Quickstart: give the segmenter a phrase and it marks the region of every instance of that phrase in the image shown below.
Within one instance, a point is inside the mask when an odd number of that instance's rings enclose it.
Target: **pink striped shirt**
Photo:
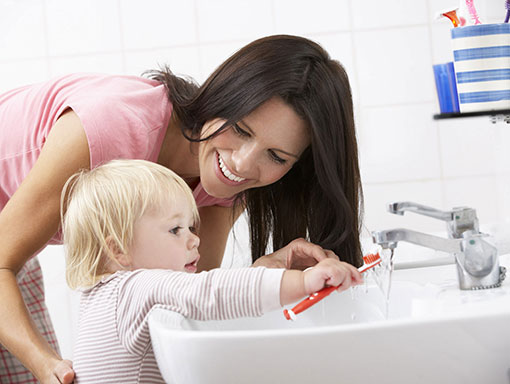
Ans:
[[[118,272],[102,280],[93,287],[84,291],[81,298],[78,337],[74,353],[73,366],[76,373],[75,383],[124,383],[164,383],[158,368],[150,341],[148,318],[152,308],[156,307],[168,309],[197,320],[216,320],[260,316],[266,312],[280,308],[280,286],[284,269],[268,269],[263,267],[234,269],[218,269],[197,274],[156,269]]]

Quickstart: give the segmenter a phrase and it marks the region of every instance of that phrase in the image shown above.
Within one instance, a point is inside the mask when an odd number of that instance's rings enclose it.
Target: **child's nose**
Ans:
[[[190,235],[188,239],[188,247],[189,249],[198,248],[200,243],[200,238],[194,233],[190,232]]]

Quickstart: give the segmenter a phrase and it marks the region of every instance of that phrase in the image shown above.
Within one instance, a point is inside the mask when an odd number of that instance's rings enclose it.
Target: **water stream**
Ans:
[[[393,260],[394,250],[383,249],[379,252],[381,257],[382,261],[378,266],[368,271],[370,276],[372,277],[384,296],[385,302],[385,318],[387,319],[389,315],[389,303],[392,279],[392,275],[394,268]]]

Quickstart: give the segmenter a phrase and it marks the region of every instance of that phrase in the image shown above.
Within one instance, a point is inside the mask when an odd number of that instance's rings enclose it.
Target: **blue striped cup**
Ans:
[[[457,87],[459,99],[460,112],[468,112],[492,110],[510,109],[510,24],[485,24],[454,28],[451,31]]]

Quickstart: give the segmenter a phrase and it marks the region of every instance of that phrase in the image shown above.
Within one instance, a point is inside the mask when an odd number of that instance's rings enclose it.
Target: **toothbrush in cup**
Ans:
[[[475,26],[476,25],[482,24],[480,20],[474,4],[474,0],[466,0],[466,5],[468,9],[470,16]]]
[[[310,295],[304,299],[295,306],[290,310],[285,309],[283,312],[286,319],[289,320],[293,320],[297,317],[295,316],[313,305],[326,297],[338,288],[338,286],[328,286],[330,287],[325,287],[318,291]],[[362,273],[380,264],[382,260],[378,252],[374,254],[369,254],[363,257],[364,265],[357,269],[361,273]]]

